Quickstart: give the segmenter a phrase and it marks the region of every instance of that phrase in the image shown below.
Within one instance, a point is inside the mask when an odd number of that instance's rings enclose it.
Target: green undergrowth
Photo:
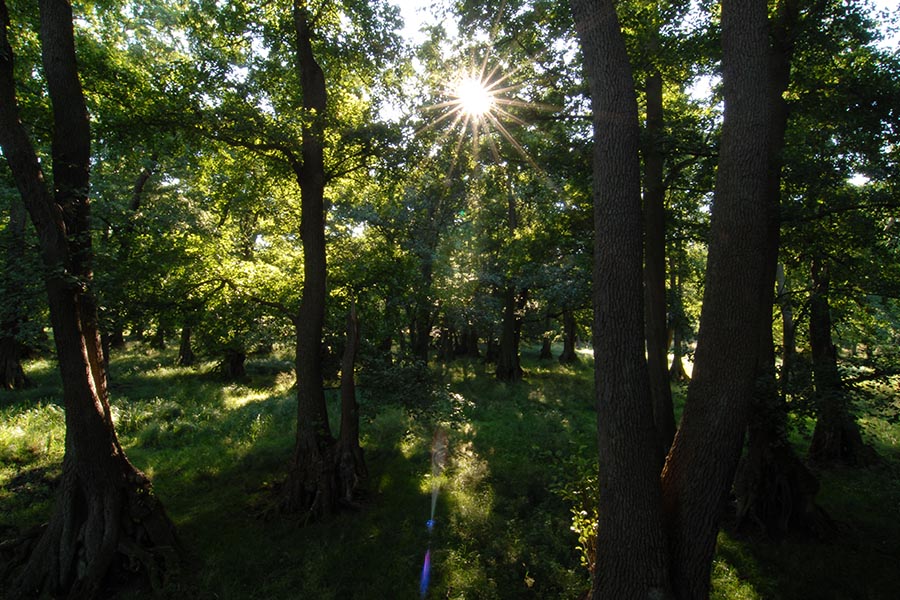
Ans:
[[[596,482],[596,425],[592,399],[593,375],[588,357],[576,367],[538,361],[534,350],[524,352],[525,381],[518,384],[497,383],[489,368],[476,360],[429,368],[416,363],[363,371],[360,377],[361,431],[369,477],[358,506],[321,523],[307,524],[270,510],[291,455],[297,411],[290,356],[250,357],[247,378],[237,383],[222,382],[211,363],[192,368],[174,367],[174,354],[135,346],[114,356],[111,368],[111,402],[119,436],[132,462],[151,476],[156,491],[175,523],[190,560],[185,583],[194,598],[265,598],[419,598],[423,559],[430,548],[432,574],[428,598],[579,598],[590,586],[587,565]],[[896,569],[900,561],[900,428],[882,412],[861,417],[867,437],[884,460],[871,468],[822,471],[820,502],[836,522],[835,535],[829,540],[790,539],[775,543],[720,534],[719,550],[712,569],[714,599],[900,598]],[[64,446],[64,415],[60,405],[59,381],[53,361],[35,361],[26,366],[35,386],[19,392],[0,392],[0,537],[10,537],[48,518]],[[450,448],[442,473],[431,473],[431,443],[438,428],[446,431]],[[332,426],[337,430],[338,393],[331,390]],[[426,529],[435,495],[435,526],[431,535]]]

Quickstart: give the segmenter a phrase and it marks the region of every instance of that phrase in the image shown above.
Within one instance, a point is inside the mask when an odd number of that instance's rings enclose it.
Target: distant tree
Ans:
[[[0,311],[0,385],[6,389],[21,389],[29,384],[22,367],[22,360],[25,348],[22,338],[22,326],[25,319],[23,296],[26,289],[22,270],[26,260],[26,221],[27,217],[24,205],[19,198],[10,198],[9,217],[0,248],[5,247],[5,263],[0,288],[2,307]]]
[[[117,438],[111,415],[92,282],[92,247],[89,223],[90,126],[76,64],[71,5],[61,0],[40,1],[40,35],[44,73],[53,110],[52,169],[53,191],[48,188],[43,169],[29,135],[19,117],[12,51],[7,34],[10,18],[5,1],[0,3],[0,142],[39,238],[46,274],[46,288],[62,380],[66,420],[66,450],[56,508],[16,584],[17,593],[94,597],[100,595],[106,577],[118,559],[139,564],[155,578],[176,556],[177,543],[173,526],[152,491],[149,479],[129,462]]]

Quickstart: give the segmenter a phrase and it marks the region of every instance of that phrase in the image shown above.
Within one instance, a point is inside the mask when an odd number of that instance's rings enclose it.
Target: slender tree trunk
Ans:
[[[58,0],[40,0],[42,59],[54,116],[52,155],[54,195],[45,186],[42,168],[18,114],[13,75],[13,55],[7,37],[8,12],[4,0],[0,0],[0,143],[37,232],[46,269],[48,303],[62,381],[66,421],[66,439],[61,480],[55,510],[15,585],[18,596],[35,594],[90,598],[102,595],[108,573],[118,564],[140,564],[153,583],[159,583],[159,578],[177,556],[177,541],[171,524],[152,492],[149,480],[129,462],[118,441],[112,421],[97,319],[97,307],[92,295],[91,246],[88,197],[90,152],[89,123],[76,67],[72,13],[69,3]]]
[[[781,311],[782,319],[782,361],[780,383],[781,394],[785,399],[793,387],[793,376],[797,363],[796,340],[796,324],[793,317],[793,307],[790,294],[787,289],[784,265],[779,263],[777,271],[777,296]]]
[[[334,443],[328,419],[324,390],[322,367],[322,341],[326,295],[326,253],[324,229],[324,134],[326,107],[326,90],[324,74],[313,54],[308,9],[304,0],[293,0],[293,24],[295,29],[297,60],[305,115],[302,133],[302,164],[295,165],[301,192],[301,235],[304,265],[303,297],[295,324],[297,332],[296,359],[298,408],[296,442],[283,500],[283,509],[290,512],[303,512],[312,517],[331,514],[335,508],[338,496],[335,468]]]
[[[592,593],[594,598],[668,598],[669,584],[667,550],[661,513],[658,439],[654,425],[644,348],[642,269],[642,238],[638,115],[631,68],[612,0],[571,0],[573,12],[582,47],[592,100],[594,139],[594,203],[593,336],[599,456],[599,531]]]
[[[829,299],[830,279],[827,264],[816,258],[812,264],[813,293],[810,302],[810,343],[813,362],[814,397],[818,415],[808,454],[809,460],[820,465],[830,465],[841,462],[853,465],[866,465],[874,460],[874,452],[863,443],[858,425],[850,410],[850,399],[846,393],[838,367],[836,348],[832,340],[832,328]]]
[[[674,266],[670,266],[670,287],[673,297],[671,305],[671,320],[670,324],[673,358],[669,371],[669,378],[671,382],[683,383],[690,380],[684,367],[683,358],[684,341],[683,337],[687,324],[682,301],[683,290],[680,279],[677,275]]]
[[[194,366],[196,359],[192,346],[192,329],[190,325],[184,325],[181,330],[179,348],[177,362],[178,366]]]
[[[354,495],[360,484],[368,475],[362,450],[359,444],[359,406],[357,400],[354,373],[355,364],[360,342],[360,328],[355,303],[352,303],[347,320],[346,343],[342,359],[341,374],[341,425],[337,453],[339,461],[340,496],[345,503],[352,504]]]
[[[21,295],[22,284],[21,279],[25,256],[25,229],[27,216],[24,204],[19,199],[11,198],[10,217],[6,232],[6,267],[2,275],[4,295],[0,309],[2,316],[0,320],[0,384],[3,388],[11,390],[25,387],[30,383],[23,372],[22,359],[24,347],[19,337],[21,325],[26,319],[23,309]]]
[[[665,234],[665,192],[663,180],[663,166],[664,158],[661,146],[664,122],[662,76],[654,69],[648,76],[645,86],[647,113],[644,150],[644,186],[643,199],[645,263],[644,270],[645,300],[645,329],[649,378],[655,425],[659,436],[659,457],[661,466],[675,435],[675,421],[670,382],[668,375],[668,340],[666,307]],[[658,52],[658,26],[654,34],[653,50]]]
[[[501,335],[497,358],[496,377],[499,381],[510,382],[520,381],[524,374],[520,362],[518,338],[519,340],[519,318],[517,314],[517,295],[515,289],[510,285],[505,288],[504,293],[503,315]]]
[[[680,426],[662,474],[663,506],[669,534],[673,586],[679,599],[701,599],[709,596],[710,566],[714,554],[722,507],[727,500],[743,444],[758,367],[764,289],[773,284],[765,265],[771,207],[769,194],[771,114],[767,14],[765,0],[722,0],[723,77],[725,109],[715,192],[712,210],[706,276],[699,334],[693,373]]]
[[[524,373],[521,367],[519,352],[519,341],[521,326],[521,319],[518,313],[520,298],[512,281],[507,281],[503,297],[504,301],[499,352],[497,360],[496,377],[499,381],[510,382],[522,381]],[[510,173],[508,182],[507,199],[508,231],[512,240],[518,227],[518,217],[515,197],[512,182],[512,177]],[[523,308],[525,299],[520,299]]]

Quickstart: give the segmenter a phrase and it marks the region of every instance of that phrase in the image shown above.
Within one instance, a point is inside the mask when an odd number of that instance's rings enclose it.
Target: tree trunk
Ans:
[[[22,284],[20,280],[25,259],[25,238],[26,212],[24,204],[18,199],[10,198],[10,217],[6,232],[6,267],[2,275],[4,295],[0,309],[2,316],[0,320],[0,386],[8,390],[24,388],[30,383],[23,372],[22,363],[24,347],[19,337],[21,325],[26,317],[23,312],[21,294]]]
[[[519,334],[520,322],[517,312],[517,294],[512,285],[505,287],[501,336],[498,351],[496,371],[496,377],[499,381],[508,382],[520,382],[524,374],[520,363],[519,348]]]
[[[192,346],[191,338],[192,336],[192,328],[188,325],[184,325],[181,330],[179,348],[177,362],[178,366],[194,366],[196,359]]]
[[[865,465],[874,461],[874,452],[864,444],[856,421],[850,411],[850,400],[845,391],[837,363],[837,352],[832,340],[832,332],[829,299],[830,280],[827,265],[817,258],[812,264],[813,293],[810,302],[810,343],[813,362],[814,397],[818,415],[808,454],[810,461],[820,465],[832,465],[838,463],[854,465]]]
[[[154,585],[173,567],[178,545],[171,522],[152,492],[149,480],[128,461],[118,441],[111,415],[97,319],[97,308],[92,293],[92,248],[88,224],[90,143],[89,123],[76,67],[71,5],[61,0],[40,0],[42,59],[54,116],[52,159],[55,193],[51,196],[34,149],[19,118],[15,94],[13,55],[7,37],[8,12],[4,0],[0,2],[0,143],[37,232],[46,269],[48,303],[62,380],[66,422],[66,438],[61,481],[55,510],[16,583],[16,595],[64,595],[89,598],[109,594],[103,590],[109,572],[117,567],[130,568],[138,564]]]
[[[681,424],[662,473],[663,507],[668,530],[673,586],[679,599],[708,598],[711,566],[714,554],[721,512],[729,493],[743,445],[758,367],[764,289],[773,284],[765,265],[771,207],[769,192],[771,113],[768,47],[767,6],[764,0],[722,0],[722,64],[725,108],[715,193],[712,210],[705,287],[694,367]]]
[[[326,251],[324,229],[324,133],[326,109],[326,90],[324,74],[313,54],[308,10],[303,0],[293,0],[293,15],[297,59],[305,115],[302,133],[302,164],[295,164],[301,195],[301,235],[304,275],[302,300],[295,324],[297,333],[296,352],[297,393],[298,401],[296,442],[282,505],[285,511],[306,513],[310,517],[326,516],[334,511],[338,499],[335,446],[328,419],[324,390],[322,367],[322,341],[326,295]]]
[[[757,527],[772,539],[780,539],[790,531],[822,532],[828,519],[814,501],[819,485],[817,480],[796,455],[787,437],[788,410],[783,397],[779,392],[776,377],[775,350],[771,315],[775,299],[774,290],[777,281],[783,289],[783,271],[779,277],[778,252],[780,240],[781,156],[789,113],[783,94],[789,84],[795,27],[799,6],[795,0],[782,0],[778,5],[772,21],[772,43],[770,65],[772,114],[769,189],[770,207],[767,237],[765,286],[761,304],[760,357],[752,415],[748,429],[748,448],[735,479],[735,490],[737,497],[737,526],[744,528]]]
[[[558,359],[561,364],[573,364],[579,362],[579,358],[576,351],[577,333],[577,324],[573,309],[563,309],[562,317],[563,315],[564,343],[563,350]]]
[[[666,598],[669,590],[668,564],[660,501],[658,440],[653,418],[644,348],[642,269],[642,237],[638,115],[631,68],[612,0],[571,0],[572,7],[581,44],[592,101],[594,140],[594,197],[593,337],[599,456],[599,530],[592,592],[593,598]]]
[[[354,369],[360,342],[360,328],[355,303],[352,303],[347,320],[346,343],[342,359],[341,370],[341,425],[337,453],[339,464],[340,497],[344,502],[352,505],[354,495],[360,484],[368,476],[362,450],[359,444],[359,407],[356,396]]]
[[[239,381],[247,377],[245,365],[246,359],[246,351],[242,348],[226,348],[223,353],[223,359],[221,365],[221,375],[228,381]]]
[[[663,180],[663,166],[664,158],[661,147],[664,123],[662,75],[654,69],[648,76],[645,87],[647,112],[645,135],[646,142],[643,149],[644,165],[644,184],[643,201],[645,262],[644,271],[645,299],[645,328],[648,369],[654,418],[659,440],[659,457],[661,466],[675,435],[675,421],[671,389],[668,374],[668,346],[666,300],[665,239],[665,192]],[[658,53],[658,24],[650,34],[654,37],[650,48]]]
[[[790,295],[787,289],[784,265],[779,263],[777,271],[777,295],[782,317],[782,355],[781,376],[779,382],[782,396],[786,398],[794,386],[793,378],[797,362],[796,339],[796,324],[793,317],[793,307]]]
[[[669,371],[669,381],[681,383],[690,381],[683,363],[684,341],[683,337],[687,326],[687,320],[683,308],[682,297],[683,291],[680,279],[677,275],[674,266],[670,264],[670,287],[672,294],[670,328],[670,334],[673,357]]]
[[[544,332],[542,336],[539,358],[541,360],[552,360],[552,353],[550,323],[550,316],[549,314],[545,316],[544,323]]]

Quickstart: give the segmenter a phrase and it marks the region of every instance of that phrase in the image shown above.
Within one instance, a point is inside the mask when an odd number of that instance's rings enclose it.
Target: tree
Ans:
[[[599,530],[593,592],[595,598],[664,596],[670,588],[665,531],[663,527],[659,478],[658,439],[653,419],[644,346],[639,141],[638,114],[631,67],[613,2],[573,0],[572,7],[583,51],[584,69],[590,86],[594,127],[594,207],[593,338],[599,455]]]
[[[572,5],[584,53],[585,71],[590,84],[595,124],[595,359],[598,416],[600,517],[593,597],[657,597],[702,598],[708,595],[709,571],[715,547],[719,510],[728,493],[742,445],[756,373],[761,300],[765,283],[764,256],[768,210],[766,187],[769,171],[768,36],[765,2],[722,2],[722,34],[725,111],[712,220],[703,307],[694,372],[681,425],[660,476],[655,432],[643,346],[643,314],[641,270],[640,219],[637,112],[629,61],[613,3],[575,0]],[[746,344],[734,344],[736,334],[751,331]]]
[[[69,3],[58,0],[40,1],[40,35],[44,73],[53,109],[52,169],[53,191],[47,187],[42,166],[18,113],[12,49],[8,38],[9,14],[5,2],[0,2],[0,142],[38,235],[46,273],[45,282],[62,382],[66,417],[66,447],[60,491],[55,509],[16,585],[22,594],[43,593],[90,597],[100,595],[106,577],[118,557],[139,562],[155,582],[175,557],[177,543],[173,526],[153,493],[149,479],[129,462],[117,438],[111,417],[92,281],[92,248],[89,228],[89,201],[90,133],[88,116],[76,65],[72,12]]]
[[[27,386],[29,382],[22,369],[22,358],[25,348],[22,339],[22,325],[25,320],[23,296],[25,288],[21,270],[25,264],[26,236],[26,209],[18,198],[10,198],[9,219],[4,238],[5,254],[5,266],[0,287],[3,305],[0,321],[0,386],[6,389],[18,389]]]

